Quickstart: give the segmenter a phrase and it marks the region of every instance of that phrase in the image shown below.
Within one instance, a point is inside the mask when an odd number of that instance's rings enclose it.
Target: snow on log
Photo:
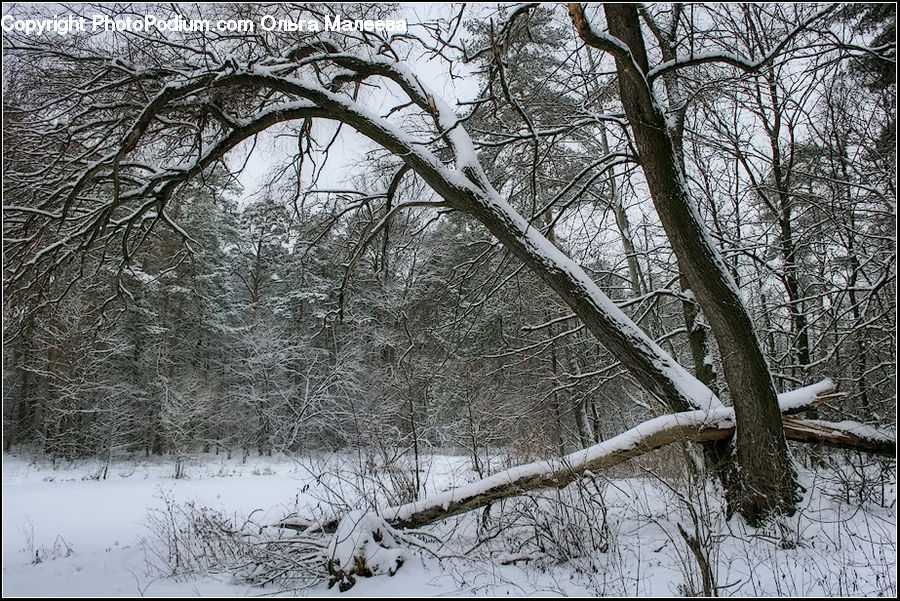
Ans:
[[[508,469],[472,483],[439,493],[427,499],[385,509],[380,516],[389,524],[398,529],[416,528],[485,506],[493,501],[545,488],[561,488],[582,477],[586,473],[608,468],[671,443],[682,441],[702,442],[723,439],[733,435],[735,428],[734,410],[728,406],[715,409],[690,411],[661,416],[642,423],[608,440],[558,459],[538,461]],[[895,456],[895,435],[857,422],[831,422],[783,417],[784,431],[788,439],[864,451],[887,456]],[[779,395],[779,403],[783,412],[792,413],[837,397],[832,381],[827,379],[818,383]],[[336,518],[314,523],[296,519],[284,520],[277,526],[301,531],[309,528],[334,533],[342,521]]]
[[[478,481],[437,494],[427,499],[385,509],[381,515],[388,523],[400,528],[413,528],[484,506],[492,501],[543,488],[561,488],[581,477],[586,472],[610,467],[657,448],[679,441],[703,441],[720,439],[732,435],[734,428],[734,414],[733,409],[724,407],[710,411],[698,410],[661,416],[642,423],[619,435],[598,444],[557,459],[538,461],[508,469]],[[301,531],[309,529],[334,532],[339,523],[339,519],[327,519],[317,523],[292,518],[281,521],[277,526]]]
[[[873,427],[853,421],[829,422],[820,420],[800,419],[786,417],[783,419],[785,434],[788,439],[804,442],[819,443],[840,448],[854,449],[888,457],[896,457],[896,434],[883,431]]]
[[[652,419],[608,440],[558,459],[534,462],[506,470],[470,484],[440,493],[428,499],[386,509],[382,514],[387,521],[399,528],[416,528],[441,519],[476,509],[496,500],[544,488],[561,488],[580,478],[587,472],[608,468],[657,448],[679,441],[707,441],[729,437],[734,429],[734,413],[729,407],[708,411],[693,411],[667,415]]]
[[[826,378],[821,381],[811,385],[783,393],[777,395],[779,406],[783,414],[793,414],[813,406],[818,405],[845,396],[846,393],[841,393],[835,392],[835,386],[833,382],[830,378]]]

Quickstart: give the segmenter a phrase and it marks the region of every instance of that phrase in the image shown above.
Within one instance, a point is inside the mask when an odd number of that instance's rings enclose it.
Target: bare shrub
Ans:
[[[604,484],[596,478],[585,478],[561,489],[544,491],[513,499],[498,507],[495,518],[488,508],[481,520],[483,540],[498,538],[502,539],[501,545],[507,549],[515,549],[516,553],[501,558],[501,563],[513,563],[539,557],[547,563],[560,563],[579,558],[592,557],[596,552],[606,553],[612,544],[613,535],[604,498]]]
[[[842,451],[829,453],[824,460],[825,469],[821,470],[820,476],[828,486],[829,494],[834,500],[848,504],[856,504],[861,506],[874,505],[884,507],[896,497],[889,489],[891,483],[896,481],[896,463],[894,459],[868,455],[858,452]]]
[[[191,502],[177,503],[169,493],[163,491],[160,495],[164,507],[148,512],[147,523],[153,534],[144,544],[148,565],[163,576],[179,579],[212,574],[228,574],[237,580],[260,586],[275,584],[286,589],[297,589],[310,586],[327,579],[326,551],[329,543],[327,536],[322,533],[314,533],[302,536],[287,536],[284,531],[258,524],[252,520],[252,514],[240,523],[236,516],[229,517],[220,511]]]
[[[193,502],[177,503],[169,492],[161,491],[162,508],[148,510],[147,525],[154,535],[145,543],[145,551],[149,564],[167,576],[177,578],[226,570],[243,551],[245,546],[242,528],[236,525],[235,520],[214,509],[200,506]]]

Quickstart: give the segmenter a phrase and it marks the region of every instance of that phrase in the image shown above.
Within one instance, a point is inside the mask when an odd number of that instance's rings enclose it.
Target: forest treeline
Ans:
[[[111,82],[73,59],[82,49],[62,41],[45,52],[4,36],[4,45],[22,45],[3,62],[4,316],[3,432],[5,448],[26,448],[63,458],[126,454],[259,453],[364,447],[389,458],[447,446],[469,452],[478,471],[498,448],[526,457],[558,455],[591,445],[668,408],[636,381],[561,299],[490,233],[400,168],[390,153],[375,150],[339,185],[327,185],[314,158],[328,152],[337,129],[304,119],[278,126],[278,135],[296,138],[296,156],[269,156],[271,183],[257,191],[242,190],[232,172],[234,160],[212,163],[172,193],[155,219],[107,225],[89,239],[53,237],[53,220],[41,221],[42,211],[65,222],[70,206],[41,204],[57,183],[56,163],[94,152],[92,133],[135,119],[144,91],[102,93]],[[790,34],[792,59],[773,61],[751,74],[705,60],[682,70],[656,73],[670,103],[667,116],[697,210],[740,293],[779,393],[830,377],[845,397],[816,409],[822,419],[889,425],[896,416],[896,293],[895,64],[876,50],[892,41],[895,13],[879,4],[846,6],[795,35],[795,28],[822,8],[799,5],[717,5],[703,10],[735,53],[763,57]],[[467,65],[481,92],[464,119],[488,179],[530,223],[585,270],[604,293],[664,350],[727,401],[720,352],[653,207],[607,59],[588,45],[577,47],[578,33],[550,7],[539,7],[501,27],[483,19],[468,23]],[[641,8],[648,39],[662,58],[704,41],[680,8]],[[219,90],[186,111],[203,127],[217,120],[234,127],[234,114],[252,102],[237,88]],[[157,146],[190,149],[203,137],[171,138],[162,114]],[[124,168],[99,186],[114,196],[136,176]],[[234,50],[256,60],[252,35]],[[75,102],[68,97],[81,85],[96,85]],[[87,219],[92,209],[75,205],[72,219]],[[269,48],[290,41],[267,33]],[[166,52],[157,53],[158,70],[166,72]],[[835,43],[836,30],[857,44]]]

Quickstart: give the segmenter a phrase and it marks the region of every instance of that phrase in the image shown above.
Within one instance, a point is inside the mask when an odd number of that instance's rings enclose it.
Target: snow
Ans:
[[[145,592],[152,595],[176,594],[170,584],[146,576],[145,558],[141,540],[150,535],[146,525],[148,509],[162,507],[161,495],[169,494],[178,502],[191,500],[205,506],[218,507],[246,515],[258,507],[260,497],[277,500],[258,518],[274,520],[284,514],[286,508],[278,503],[293,500],[297,490],[296,474],[287,471],[282,478],[259,476],[252,473],[266,474],[265,466],[211,460],[203,469],[204,477],[175,480],[173,461],[111,465],[107,480],[92,480],[101,463],[54,469],[44,464],[33,465],[16,456],[3,455],[3,595],[94,595],[100,586],[109,595],[137,595],[140,587],[149,587]],[[59,549],[65,545],[73,549],[69,557],[60,556]],[[44,559],[40,564],[31,565],[36,550]],[[213,594],[221,583],[208,590],[200,585],[205,594]],[[188,475],[200,468],[187,467]]]
[[[868,425],[853,421],[830,422],[819,420],[805,420],[811,424],[841,431],[855,436],[860,438],[874,441],[893,442],[896,440],[896,431],[887,431]]]
[[[700,532],[710,534],[710,553],[721,595],[884,596],[896,594],[896,489],[890,482],[882,498],[860,499],[866,481],[856,480],[860,467],[847,465],[836,470],[800,471],[807,493],[797,514],[760,529],[749,528],[737,518],[725,523],[720,493],[711,485],[680,488],[678,495],[649,471],[645,477],[597,475],[594,486],[583,489],[604,505],[607,551],[589,551],[587,529],[601,523],[598,516],[569,511],[582,497],[575,485],[495,505],[486,527],[478,511],[436,525],[430,530],[448,544],[438,549],[441,557],[408,548],[385,550],[387,560],[403,554],[406,560],[396,574],[357,579],[357,584],[343,595],[360,596],[514,595],[649,596],[681,595],[692,578],[697,583],[696,565],[678,533],[677,525],[694,532],[687,501],[700,516]],[[243,517],[260,508],[257,522],[282,516],[287,507],[315,507],[325,484],[309,471],[322,463],[317,458],[298,462],[282,457],[227,460],[207,455],[188,464],[188,479],[174,480],[172,459],[113,462],[107,480],[92,480],[102,463],[84,462],[56,466],[13,455],[3,455],[3,594],[7,596],[249,596],[277,594],[279,589],[260,589],[238,582],[223,572],[172,580],[145,564],[147,545],[154,539],[146,521],[146,510],[162,508],[162,492],[178,502],[191,501]],[[430,456],[429,491],[477,479],[463,456]],[[538,524],[558,523],[559,532],[548,532],[540,553],[532,537]],[[324,582],[305,592],[311,595],[340,596]],[[382,524],[370,514],[358,511],[351,516],[378,522],[352,532],[370,532]],[[581,545],[579,553],[562,560],[550,557],[565,552],[567,545]],[[478,544],[478,532],[487,527],[483,535],[495,537]],[[352,548],[374,542],[354,538]],[[567,528],[575,528],[575,540],[564,537]],[[867,476],[877,476],[878,464],[871,465]],[[335,553],[348,549],[337,538]],[[31,563],[37,550],[42,562]]]
[[[362,559],[372,575],[394,575],[409,559],[408,552],[402,548],[396,539],[394,530],[381,518],[374,513],[361,510],[352,510],[345,514],[331,540],[327,555],[332,564],[334,570],[349,571],[356,567],[357,562]]]
[[[821,381],[811,385],[783,393],[779,394],[777,398],[780,408],[784,412],[803,407],[809,405],[812,401],[816,397],[822,394],[834,391],[835,385],[831,379],[826,378]]]

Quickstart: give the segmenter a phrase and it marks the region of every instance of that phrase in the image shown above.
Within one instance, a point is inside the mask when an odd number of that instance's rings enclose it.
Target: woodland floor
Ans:
[[[428,544],[432,552],[414,552],[396,575],[362,579],[346,596],[518,595],[682,595],[703,590],[697,561],[677,527],[703,540],[720,596],[895,596],[897,591],[896,472],[892,464],[857,465],[859,459],[843,455],[830,466],[801,468],[801,480],[807,489],[798,514],[761,529],[750,529],[736,517],[726,523],[717,491],[658,476],[662,471],[644,465],[558,491],[507,501],[493,508],[485,520],[480,511],[446,521],[429,529],[444,542]],[[121,460],[110,463],[106,479],[97,479],[104,466],[99,461],[51,462],[24,455],[3,455],[3,596],[182,596],[341,595],[322,581],[302,590],[250,586],[219,567],[201,569],[196,562],[173,569],[158,525],[173,515],[165,506],[207,508],[242,524],[249,515],[254,524],[268,524],[295,510],[312,515],[329,502],[374,493],[384,499],[398,488],[385,476],[352,469],[360,457],[347,455],[294,458],[283,456],[226,459],[224,454],[193,457],[186,465],[184,478],[175,480],[173,459]],[[423,463],[424,486],[430,493],[477,479],[467,457],[431,454]],[[506,458],[497,456],[491,469],[505,467]]]

